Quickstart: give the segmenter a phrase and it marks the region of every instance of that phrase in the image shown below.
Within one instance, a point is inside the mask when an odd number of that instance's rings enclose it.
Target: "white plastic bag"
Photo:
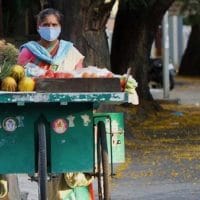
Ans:
[[[28,63],[24,66],[25,70],[25,75],[29,77],[38,77],[44,75],[45,75],[45,74],[47,70],[43,69],[37,65],[33,63]]]

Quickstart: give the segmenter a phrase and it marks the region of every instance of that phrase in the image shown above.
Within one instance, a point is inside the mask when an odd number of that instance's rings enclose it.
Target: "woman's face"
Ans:
[[[54,28],[59,27],[61,26],[58,20],[57,21],[57,17],[54,15],[50,15],[45,18],[44,19],[40,24],[39,22],[39,26],[48,27],[56,27]]]
[[[41,38],[42,39],[49,42],[56,41],[58,38],[60,34],[61,30],[61,26],[56,16],[54,15],[48,15],[45,19],[38,24],[38,33],[40,34]]]

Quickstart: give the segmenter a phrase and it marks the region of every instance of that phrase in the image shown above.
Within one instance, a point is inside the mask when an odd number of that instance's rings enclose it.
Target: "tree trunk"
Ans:
[[[142,5],[142,3],[134,2],[131,0],[121,0],[119,4],[119,9],[116,18],[115,26],[113,36],[111,52],[111,61],[112,71],[116,73],[121,74],[125,73],[128,67],[132,67],[132,74],[136,79],[138,83],[138,92],[140,101],[153,100],[152,96],[149,90],[147,77],[148,73],[148,63],[150,56],[151,47],[158,27],[161,24],[162,18],[165,12],[169,7],[174,0],[168,0],[164,1],[160,0],[154,1],[149,1],[147,4],[149,5]]]
[[[26,36],[30,33],[30,29],[32,29],[36,30],[36,26],[35,19],[31,21],[29,21],[29,15],[31,15],[33,19],[36,16],[32,16],[36,14],[37,14],[40,9],[41,8],[37,9],[37,13],[35,12],[34,8],[39,6],[38,5],[39,0],[32,1],[22,0],[5,0],[7,1],[2,1],[3,13],[4,37],[13,37],[16,39],[17,35],[21,38]],[[1,16],[0,19],[1,21]]]
[[[179,75],[192,76],[200,76],[200,52],[199,54],[200,39],[199,34],[200,36],[200,25],[198,24],[199,25],[194,25],[192,26],[192,30],[189,38],[187,47],[184,54],[181,62],[179,71]]]
[[[13,37],[20,36],[24,35],[25,31],[24,26],[25,28],[25,16],[23,11],[22,13],[22,8],[20,8],[20,6],[21,4],[15,0],[6,0],[8,1],[3,1],[4,14],[4,24],[5,30],[4,28],[4,33],[6,37]]]
[[[91,65],[101,67],[110,67],[110,61],[108,45],[105,29],[106,24],[115,0],[110,1],[110,3],[105,3],[101,0],[81,0],[77,1],[71,0],[48,0],[51,6],[60,10],[64,15],[64,21],[62,34],[62,38],[73,42],[75,46],[79,49],[82,54],[85,55],[85,66]]]
[[[3,17],[2,4],[2,0],[0,0],[0,37],[4,36],[3,35]]]
[[[39,36],[37,30],[37,25],[36,16],[41,10],[41,5],[39,0],[32,2],[28,9],[27,13],[28,21],[28,25],[27,23],[28,27],[27,27],[28,29],[28,39],[31,40],[39,40]]]

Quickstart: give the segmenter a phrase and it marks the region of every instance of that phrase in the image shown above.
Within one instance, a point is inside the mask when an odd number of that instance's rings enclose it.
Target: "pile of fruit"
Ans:
[[[84,68],[78,69],[71,71],[52,71],[51,69],[44,71],[46,72],[38,77],[40,78],[110,78],[114,77],[114,74],[105,68],[103,69],[98,68],[93,66],[89,66]]]
[[[0,86],[2,91],[8,91],[12,92],[19,91],[33,91],[35,87],[35,80],[30,77],[26,77],[24,67],[23,67],[19,65],[10,65],[9,63],[5,63],[1,66],[0,71],[0,81],[1,85]]]
[[[107,69],[105,68],[102,69],[92,66],[68,72],[69,71],[54,71],[50,69],[48,70],[43,70],[40,68],[31,68],[31,70],[27,71],[28,68],[21,66],[17,64],[12,65],[9,63],[5,62],[1,67],[0,65],[0,90],[3,91],[11,91],[9,92],[23,91],[27,92],[30,91],[34,91],[35,89],[36,82],[35,78],[40,78],[38,79],[45,78],[118,78],[120,79],[121,91],[125,91],[129,93],[134,93],[137,86],[137,82],[130,75],[128,79],[127,78],[127,74],[122,75],[118,75],[114,74]]]
[[[98,73],[84,72],[81,74],[77,74],[76,71],[70,72],[55,72],[51,70],[47,70],[44,75],[39,76],[39,78],[112,78],[113,76],[113,74],[111,72],[105,75],[98,75]]]

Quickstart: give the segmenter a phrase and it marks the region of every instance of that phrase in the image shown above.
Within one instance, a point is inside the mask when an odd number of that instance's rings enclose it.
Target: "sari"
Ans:
[[[20,54],[19,54],[17,63],[20,65],[24,66],[28,63],[33,63],[47,70],[50,68],[51,69],[55,71],[70,71],[74,70],[79,62],[83,60],[84,56],[75,48],[71,42],[60,40],[60,41],[46,49],[38,43],[34,41],[31,41],[24,44],[20,47]]]

